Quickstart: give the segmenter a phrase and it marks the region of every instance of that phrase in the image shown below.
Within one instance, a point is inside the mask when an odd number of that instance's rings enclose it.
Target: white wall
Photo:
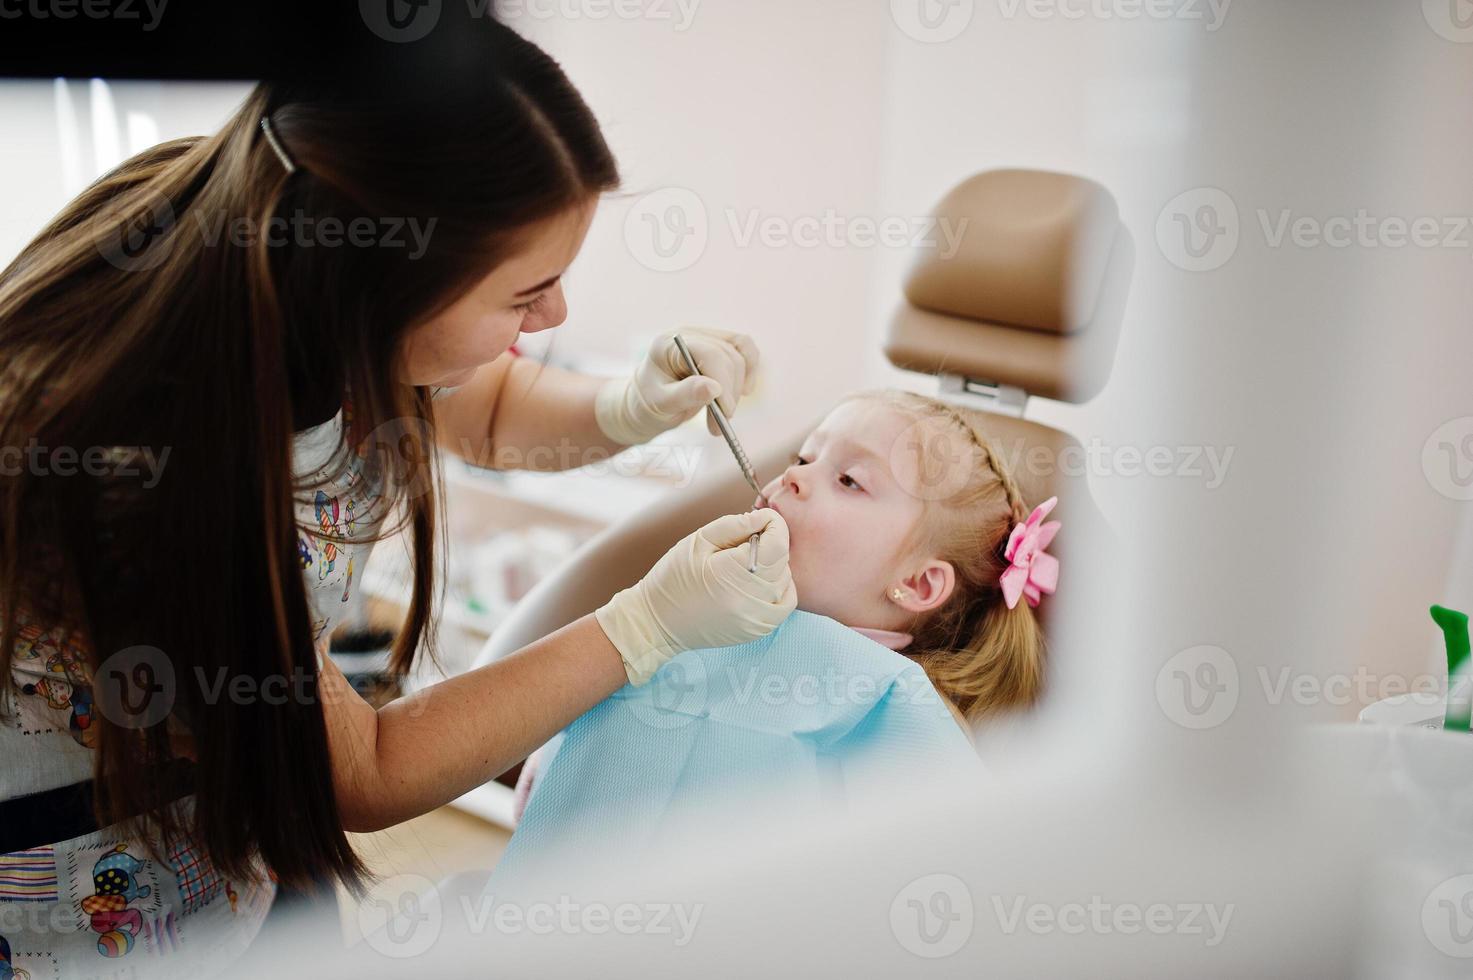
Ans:
[[[218,128],[252,88],[247,83],[203,83],[101,82],[69,81],[0,81],[0,108],[5,124],[5,139],[0,141],[0,183],[5,189],[0,218],[0,264],[8,263],[67,201],[97,177],[127,157],[158,141],[211,132]]]

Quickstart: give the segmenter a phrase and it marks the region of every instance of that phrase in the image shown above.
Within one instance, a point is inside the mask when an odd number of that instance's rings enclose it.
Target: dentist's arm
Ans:
[[[595,399],[605,380],[541,364],[530,358],[506,354],[479,369],[473,379],[433,404],[438,445],[475,465],[489,469],[550,471],[567,469],[608,458],[626,447],[605,436],[595,420]]]
[[[628,680],[619,652],[591,614],[497,662],[439,683],[376,710],[355,692],[336,665],[326,659],[319,680],[327,720],[335,789],[344,829],[355,832],[376,831],[426,813],[505,771]]]
[[[503,772],[626,682],[644,683],[664,662],[683,650],[737,644],[764,636],[783,622],[796,606],[797,596],[788,566],[788,529],[777,511],[765,509],[719,518],[682,539],[635,585],[616,594],[602,608],[501,660],[437,684],[376,710],[356,694],[336,666],[325,658],[319,680],[333,769],[332,780],[345,830],[375,831],[430,811]],[[748,572],[749,536],[759,530],[763,536],[756,573]]]
[[[630,445],[640,444],[694,416],[715,397],[729,417],[735,413],[739,399],[752,391],[759,357],[755,343],[744,334],[693,327],[680,329],[704,375],[690,378],[669,332],[658,336],[635,373],[627,378],[595,378],[542,365],[528,358],[505,355],[480,369],[470,382],[434,403],[439,445],[476,465],[496,469],[564,470],[600,461]],[[714,420],[707,427],[716,435]]]

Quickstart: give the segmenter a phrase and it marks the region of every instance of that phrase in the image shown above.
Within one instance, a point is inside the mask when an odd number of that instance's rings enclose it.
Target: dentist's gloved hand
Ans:
[[[755,344],[748,335],[717,329],[689,327],[657,336],[646,357],[632,377],[611,379],[598,392],[594,411],[600,428],[610,440],[625,445],[641,444],[694,416],[714,398],[729,418],[735,414],[739,398],[752,392],[759,355]],[[685,340],[702,374],[692,377],[672,339],[676,332]],[[720,434],[713,419],[708,417],[707,426],[712,435]]]
[[[741,644],[765,636],[783,622],[797,605],[796,589],[789,570],[789,532],[781,515],[771,508],[720,517],[676,543],[637,584],[616,594],[594,615],[622,658],[630,681],[638,686],[648,680],[662,664],[684,650]],[[762,530],[756,572],[747,571],[751,548],[748,537]]]

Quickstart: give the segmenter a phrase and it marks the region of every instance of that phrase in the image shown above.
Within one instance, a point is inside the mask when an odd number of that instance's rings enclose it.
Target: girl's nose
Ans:
[[[800,479],[795,465],[788,468],[779,478],[780,492],[800,498],[806,496],[807,487],[805,479]]]

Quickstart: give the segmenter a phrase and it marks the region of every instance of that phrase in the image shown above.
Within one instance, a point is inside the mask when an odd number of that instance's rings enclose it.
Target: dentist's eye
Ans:
[[[512,309],[522,315],[529,315],[546,299],[546,294],[544,293],[527,302],[513,305]]]

